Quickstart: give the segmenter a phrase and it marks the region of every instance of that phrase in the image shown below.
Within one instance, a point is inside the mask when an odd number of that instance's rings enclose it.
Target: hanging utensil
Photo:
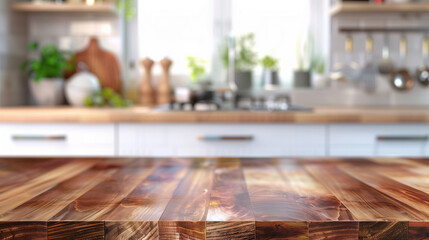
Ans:
[[[427,66],[429,53],[429,39],[425,36],[422,42],[422,50],[423,64],[418,68],[416,76],[417,81],[423,86],[428,86],[429,84],[429,67]]]
[[[370,34],[366,40],[366,47],[365,60],[366,62],[360,74],[359,81],[359,86],[368,92],[373,92],[376,90],[377,80],[378,73],[379,73],[377,64],[373,61],[373,57],[374,43],[373,39]]]
[[[403,91],[411,89],[413,87],[414,83],[413,79],[406,67],[407,43],[406,37],[402,37],[400,41],[400,62],[401,60],[400,69],[392,76],[391,81],[392,85],[395,89]]]
[[[390,42],[388,37],[385,34],[384,37],[384,43],[382,51],[382,59],[379,64],[378,68],[380,73],[383,74],[390,74],[394,73],[396,67],[392,60],[390,58],[389,42]]]

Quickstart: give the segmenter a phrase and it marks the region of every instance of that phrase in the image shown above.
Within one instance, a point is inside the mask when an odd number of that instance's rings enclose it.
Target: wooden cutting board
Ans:
[[[89,45],[85,50],[76,53],[76,63],[82,62],[86,64],[88,68],[88,71],[96,75],[99,79],[100,83],[102,87],[109,87],[119,93],[121,87],[120,70],[119,63],[115,55],[108,51],[102,49],[99,44],[98,40],[95,38],[91,38]]]

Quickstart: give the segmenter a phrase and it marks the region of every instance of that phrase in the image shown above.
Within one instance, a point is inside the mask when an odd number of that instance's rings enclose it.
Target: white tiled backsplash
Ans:
[[[36,41],[43,45],[50,43],[53,43],[59,46],[62,50],[77,51],[85,49],[88,43],[89,37],[96,36],[100,41],[102,47],[114,53],[117,57],[121,56],[121,37],[119,27],[119,21],[117,16],[98,14],[41,14],[31,14],[28,16],[29,36],[29,42]]]

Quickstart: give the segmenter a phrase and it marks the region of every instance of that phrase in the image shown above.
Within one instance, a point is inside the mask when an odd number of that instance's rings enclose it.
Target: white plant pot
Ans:
[[[39,81],[40,82],[35,82],[34,79],[30,79],[30,90],[37,104],[41,106],[54,106],[61,105],[64,100],[64,78],[46,78]]]

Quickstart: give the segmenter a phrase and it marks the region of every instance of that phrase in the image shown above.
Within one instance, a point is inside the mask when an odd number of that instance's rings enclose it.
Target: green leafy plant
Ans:
[[[94,92],[94,93],[87,97],[86,97],[85,101],[85,105],[89,107],[102,107],[106,106],[117,107],[128,107],[132,105],[132,102],[129,100],[124,98],[120,95],[110,88],[104,88],[100,91]]]
[[[132,18],[136,13],[136,0],[117,0],[116,4],[119,11],[123,10],[124,14],[126,20],[131,20]]]
[[[255,35],[252,33],[248,33],[248,34],[238,37],[235,44],[236,47],[235,52],[235,67],[236,71],[251,71],[258,63],[257,53],[253,49],[255,45]],[[229,69],[229,50],[228,41],[225,41],[224,45],[221,50],[221,55],[224,67]]]
[[[278,70],[278,60],[271,56],[268,55],[263,58],[262,58],[261,62],[262,66],[265,70],[274,70],[272,71]]]
[[[191,70],[190,77],[193,83],[197,82],[198,80],[199,79],[204,76],[206,71],[205,67],[207,63],[207,61],[203,59],[195,57],[189,56],[187,57],[188,63],[187,67]]]
[[[33,59],[27,60],[22,64],[21,69],[22,71],[34,76],[35,83],[39,81],[44,78],[59,78],[63,77],[64,71],[73,72],[76,60],[74,54],[66,52],[59,51],[55,45],[50,44],[43,47],[40,53],[39,59]],[[28,50],[34,51],[38,51],[38,43],[34,42],[28,46]]]

